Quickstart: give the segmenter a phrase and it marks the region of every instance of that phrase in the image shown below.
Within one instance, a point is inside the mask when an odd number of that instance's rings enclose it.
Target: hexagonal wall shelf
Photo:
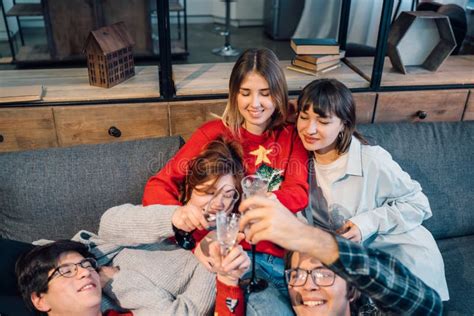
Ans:
[[[389,34],[387,52],[393,66],[397,70],[405,74],[407,73],[407,66],[419,66],[431,71],[436,71],[447,57],[449,56],[456,46],[456,43],[449,19],[447,16],[438,13],[426,11],[414,11],[412,12],[402,12],[393,24]]]

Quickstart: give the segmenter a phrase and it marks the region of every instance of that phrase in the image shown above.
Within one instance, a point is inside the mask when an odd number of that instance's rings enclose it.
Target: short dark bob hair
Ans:
[[[70,252],[77,252],[85,258],[89,257],[93,257],[84,244],[69,240],[60,240],[41,246],[37,246],[20,256],[16,262],[15,271],[17,279],[18,288],[24,301],[30,310],[35,311],[35,308],[31,300],[31,296],[34,292],[38,295],[48,292],[48,272],[55,269],[62,254]]]

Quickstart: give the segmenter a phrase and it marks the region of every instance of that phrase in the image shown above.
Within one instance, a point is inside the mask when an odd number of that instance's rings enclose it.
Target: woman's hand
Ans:
[[[177,228],[187,232],[191,232],[196,229],[202,230],[208,228],[208,223],[204,216],[201,208],[196,206],[191,203],[187,203],[186,205],[178,207],[173,214],[172,219],[172,224]]]
[[[345,238],[350,240],[354,242],[361,242],[362,238],[361,232],[357,225],[353,223],[353,222],[349,220],[342,226],[336,231],[336,233]]]
[[[213,242],[217,240],[217,237],[215,231],[211,231],[198,243],[195,249],[194,254],[195,256],[205,268],[209,271],[213,273],[216,273],[214,266],[213,258],[211,258],[210,253],[210,246]]]
[[[217,274],[219,281],[225,284],[236,286],[240,277],[250,268],[250,259],[247,254],[239,244],[235,246],[225,255],[222,254],[220,245],[216,240],[209,245],[209,252],[213,263],[213,267]],[[244,234],[240,233],[236,242],[240,242],[244,238]]]

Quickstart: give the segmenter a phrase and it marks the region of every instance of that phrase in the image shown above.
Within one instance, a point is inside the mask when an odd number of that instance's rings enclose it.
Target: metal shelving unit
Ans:
[[[18,25],[20,39],[22,48],[25,46],[25,42],[22,30],[21,21],[21,17],[32,16],[43,16],[43,11],[41,3],[17,3],[13,0],[13,5],[7,12],[5,9],[4,0],[2,0],[1,6],[2,8],[2,13],[5,24],[9,45],[11,53],[12,59],[15,62],[17,54],[15,51],[12,38],[7,19],[9,17],[15,17]]]

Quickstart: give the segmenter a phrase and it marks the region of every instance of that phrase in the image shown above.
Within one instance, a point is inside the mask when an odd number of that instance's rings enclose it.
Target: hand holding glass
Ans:
[[[235,204],[239,199],[240,195],[234,186],[226,184],[220,188],[216,191],[211,199],[208,203],[204,211],[203,215],[210,225],[211,229],[215,227],[216,223],[216,219],[217,213],[221,212],[227,214],[231,213],[233,211]]]
[[[215,192],[212,197],[207,204],[203,212],[203,215],[210,225],[210,229],[215,228],[216,212],[223,212],[227,214],[232,211],[236,203],[239,199],[239,194],[235,187],[231,185],[224,185]],[[187,250],[192,250],[195,246],[195,241],[192,235],[193,232],[187,232],[179,229],[175,229],[175,237],[178,245]]]

